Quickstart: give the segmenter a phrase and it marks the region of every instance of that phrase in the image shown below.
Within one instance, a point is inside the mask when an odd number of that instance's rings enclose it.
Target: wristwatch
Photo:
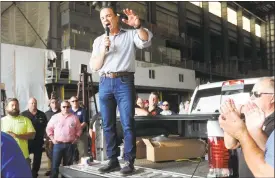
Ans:
[[[133,28],[135,29],[136,29],[136,30],[141,28],[141,22],[140,25],[139,25]]]

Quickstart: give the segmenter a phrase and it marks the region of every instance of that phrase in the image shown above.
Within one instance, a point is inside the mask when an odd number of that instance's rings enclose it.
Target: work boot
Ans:
[[[107,164],[97,170],[101,173],[106,173],[110,172],[117,171],[120,169],[121,169],[118,159],[111,159]]]
[[[134,172],[134,166],[133,162],[127,161],[126,160],[125,165],[120,171],[121,174],[126,175],[130,174]]]

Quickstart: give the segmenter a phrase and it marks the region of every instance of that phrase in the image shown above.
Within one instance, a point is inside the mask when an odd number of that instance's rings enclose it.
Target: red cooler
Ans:
[[[208,177],[229,177],[233,175],[233,170],[229,166],[230,153],[228,149],[226,149],[224,142],[224,137],[223,130],[220,128],[218,120],[210,120],[207,122],[208,142],[208,150],[209,168],[209,172],[207,176]]]

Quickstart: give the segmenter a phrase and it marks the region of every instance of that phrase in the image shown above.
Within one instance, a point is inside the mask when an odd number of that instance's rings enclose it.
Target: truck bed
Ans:
[[[208,170],[208,165],[207,161],[202,161],[198,166],[198,162],[190,161],[186,161],[188,160],[178,162],[174,161],[158,163],[154,163],[145,159],[137,159],[135,163],[135,169],[136,169],[135,173],[125,177],[134,178],[140,177],[147,178],[156,177],[161,178],[161,177],[165,178],[174,177],[187,178],[191,178],[197,166],[198,167],[195,173],[193,177],[196,178],[202,178],[207,176]],[[60,168],[60,173],[64,176],[68,178],[79,177],[94,177],[98,178],[107,177],[123,177],[118,171],[116,172],[101,174],[96,170],[106,162],[106,161],[103,162],[95,162],[99,164],[97,164],[90,166],[75,165],[69,166],[65,166]],[[120,161],[122,167],[123,165],[123,161]]]

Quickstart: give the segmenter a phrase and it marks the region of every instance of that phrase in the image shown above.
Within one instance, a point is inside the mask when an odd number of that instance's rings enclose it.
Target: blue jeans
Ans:
[[[122,125],[124,138],[124,159],[127,161],[134,162],[136,155],[136,143],[135,122],[134,118],[135,110],[135,96],[134,75],[121,76],[123,77],[113,78],[101,77],[99,84],[99,96],[100,110],[102,115],[103,121],[103,126],[104,134],[106,139],[107,153],[107,157],[110,159],[116,159],[119,155],[119,150],[117,142],[116,123],[116,110],[117,105],[120,113],[120,121]]]
[[[53,145],[52,162],[51,178],[58,178],[59,171],[59,167],[61,163],[62,158],[63,160],[63,166],[73,165],[74,152],[76,148],[76,146],[75,144],[67,143],[59,143]]]

